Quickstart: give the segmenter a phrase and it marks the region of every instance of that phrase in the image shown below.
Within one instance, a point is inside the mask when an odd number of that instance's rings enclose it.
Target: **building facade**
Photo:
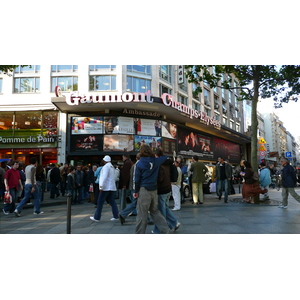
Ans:
[[[188,82],[184,75],[184,65],[35,65],[30,67],[18,67],[10,76],[0,73],[0,159],[16,159],[28,164],[30,156],[37,156],[42,164],[53,162],[85,163],[99,162],[105,154],[111,155],[115,161],[120,160],[123,152],[127,151],[134,157],[143,143],[147,143],[154,149],[161,147],[166,154],[172,156],[181,155],[187,159],[196,153],[205,163],[215,163],[219,154],[229,159],[233,164],[238,164],[241,158],[246,158],[247,151],[250,147],[250,138],[244,134],[243,104],[237,101],[237,89],[231,92],[217,88],[211,89],[206,83],[201,83],[203,92],[197,96],[194,92],[197,86]],[[236,80],[233,76],[229,78],[233,87],[238,84]]]

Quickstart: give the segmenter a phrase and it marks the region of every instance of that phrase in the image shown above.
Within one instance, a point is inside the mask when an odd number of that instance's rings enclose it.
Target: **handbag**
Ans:
[[[89,188],[89,192],[93,192],[93,184],[90,184]]]
[[[4,204],[11,204],[12,202],[12,197],[8,191],[5,191],[4,200]]]

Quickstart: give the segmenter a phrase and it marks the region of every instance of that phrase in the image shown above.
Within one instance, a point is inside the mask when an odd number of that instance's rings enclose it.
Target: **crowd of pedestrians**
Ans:
[[[102,210],[105,201],[110,205],[112,212],[111,222],[119,220],[122,226],[128,216],[136,216],[136,234],[145,233],[148,225],[154,225],[151,233],[158,234],[178,230],[181,224],[173,212],[181,210],[181,205],[184,201],[183,188],[183,179],[186,174],[190,174],[190,187],[192,198],[192,203],[196,205],[204,203],[203,186],[209,172],[207,166],[195,155],[187,166],[181,156],[169,158],[159,149],[154,153],[147,144],[141,146],[140,152],[136,156],[136,162],[132,161],[127,153],[123,154],[121,167],[112,165],[111,156],[106,155],[100,163],[91,166],[60,164],[40,165],[35,157],[30,158],[30,164],[25,167],[17,161],[1,162],[0,173],[0,196],[3,201],[5,191],[11,195],[11,203],[4,204],[3,213],[6,215],[14,213],[16,217],[20,217],[24,206],[33,199],[33,213],[37,215],[43,214],[40,208],[44,192],[49,191],[50,199],[66,196],[70,197],[72,205],[81,204],[87,201],[95,204],[95,214],[89,218],[94,222],[100,222]],[[236,176],[242,181],[242,196],[245,202],[254,204],[254,198],[260,195],[264,195],[262,201],[271,200],[268,191],[271,185],[271,176],[280,172],[272,166],[267,166],[263,161],[259,165],[259,170],[254,170],[249,161],[242,160],[234,172],[232,165],[220,155],[213,171],[212,181],[216,183],[216,194],[219,200],[224,196],[224,202],[228,204],[228,197],[232,192],[233,182]],[[282,203],[278,207],[287,208],[289,194],[300,203],[300,197],[294,189],[298,181],[295,170],[289,163],[288,159],[282,158],[280,174],[282,182]],[[118,208],[116,198],[120,199],[125,206]],[[170,210],[169,201],[173,195],[174,207]]]

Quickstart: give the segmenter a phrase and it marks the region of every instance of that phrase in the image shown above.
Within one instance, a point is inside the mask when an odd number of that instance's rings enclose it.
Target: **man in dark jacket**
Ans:
[[[149,210],[152,219],[162,233],[169,233],[168,225],[165,219],[161,214],[157,207],[158,203],[157,188],[157,181],[159,169],[160,165],[168,158],[165,156],[155,158],[154,154],[149,145],[146,144],[141,146],[140,153],[140,159],[136,165],[134,177],[134,192],[133,196],[138,199],[137,206],[136,233],[142,234],[146,233],[146,231],[148,220],[148,212]]]
[[[131,202],[133,202],[134,198],[133,200],[132,194],[129,188],[130,176],[130,171],[133,165],[133,163],[130,158],[130,156],[128,153],[124,153],[122,157],[124,164],[120,171],[119,186],[120,189],[122,189],[122,195],[124,198],[122,199],[127,199],[125,198],[129,197]],[[137,213],[133,214],[136,215],[136,214]],[[125,203],[124,206],[125,208]]]
[[[53,198],[54,200],[55,194],[57,198],[58,197],[60,196],[59,192],[58,185],[60,182],[61,181],[60,172],[59,168],[53,163],[52,163],[51,167],[52,167],[50,175],[50,184],[51,182],[50,197],[52,200]]]
[[[296,185],[297,180],[296,178],[296,174],[293,168],[289,163],[289,162],[286,158],[282,158],[281,161],[280,161],[283,167],[281,175],[282,177],[282,204],[278,206],[281,208],[287,208],[288,202],[288,195],[290,194],[293,198],[299,202],[300,202],[300,195],[296,193],[294,189]]]
[[[158,175],[157,187],[158,201],[158,208],[167,221],[170,229],[174,229],[175,232],[179,227],[181,225],[169,207],[169,201],[171,194],[172,190],[171,181],[171,167],[173,163],[171,159],[167,159],[160,167]],[[161,149],[157,149],[155,153],[155,157],[162,157],[163,153]],[[153,233],[157,234],[161,232],[155,224],[154,228]]]

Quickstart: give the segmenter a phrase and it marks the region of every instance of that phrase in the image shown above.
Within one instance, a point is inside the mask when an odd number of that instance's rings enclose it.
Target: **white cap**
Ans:
[[[109,162],[111,161],[111,157],[107,155],[103,158],[104,161]]]

